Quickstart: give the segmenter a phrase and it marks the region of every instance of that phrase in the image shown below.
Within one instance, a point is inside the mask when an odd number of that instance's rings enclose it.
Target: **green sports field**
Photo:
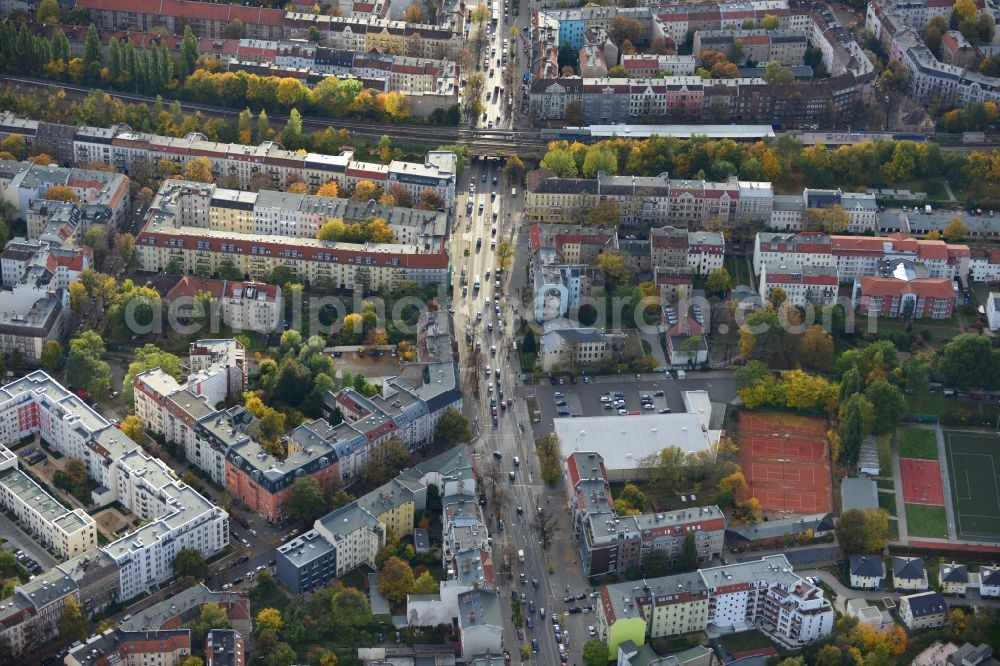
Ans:
[[[945,430],[944,435],[950,486],[956,517],[958,537],[963,539],[996,541],[1000,539],[1000,436],[993,434]]]

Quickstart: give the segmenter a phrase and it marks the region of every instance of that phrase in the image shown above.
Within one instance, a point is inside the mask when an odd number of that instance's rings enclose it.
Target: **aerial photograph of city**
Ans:
[[[1000,666],[1000,0],[0,0],[0,666]]]

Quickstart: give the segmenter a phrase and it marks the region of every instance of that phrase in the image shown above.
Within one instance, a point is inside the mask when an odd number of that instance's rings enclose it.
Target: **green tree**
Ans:
[[[594,177],[600,172],[604,172],[610,175],[616,175],[618,171],[618,162],[617,155],[611,148],[601,142],[588,147],[584,160],[582,169],[584,177]]]
[[[956,216],[952,218],[946,226],[942,233],[945,240],[950,243],[955,243],[960,241],[967,235],[968,230],[961,218]]]
[[[673,571],[669,554],[663,549],[654,549],[642,558],[640,571],[644,578],[652,578],[665,576]]]
[[[266,660],[268,666],[292,666],[298,662],[298,657],[296,652],[287,642],[278,642],[269,653]]]
[[[292,485],[287,506],[290,519],[300,524],[310,524],[325,513],[326,506],[323,492],[317,480],[311,476],[305,476],[296,479]]]
[[[630,269],[623,253],[615,251],[604,252],[597,256],[596,265],[604,277],[609,287],[608,291],[613,291],[614,287],[620,285],[628,284],[632,276]]]
[[[839,545],[848,553],[869,553],[874,554],[882,552],[887,542],[888,534],[888,514],[883,508],[870,508],[868,509],[852,509],[845,512],[840,518],[836,527],[836,534]]]
[[[56,24],[61,23],[61,9],[58,0],[42,0],[37,7],[35,13],[35,19],[37,23]]]
[[[813,372],[829,370],[832,366],[834,357],[834,342],[832,336],[821,326],[817,324],[808,328],[802,336],[799,347],[799,360],[803,368]]]
[[[864,394],[856,393],[847,398],[840,406],[839,421],[842,445],[848,461],[852,462],[856,461],[864,438],[872,432],[874,417],[874,407]]]
[[[295,150],[302,147],[303,138],[302,121],[302,116],[296,107],[290,110],[289,118],[282,134],[282,140],[285,147],[290,150]]]
[[[851,395],[864,391],[864,384],[858,367],[852,367],[844,373],[841,379],[839,394],[839,401],[843,404]]]
[[[415,581],[412,569],[408,563],[397,557],[391,557],[386,562],[379,573],[378,582],[378,587],[381,594],[394,603],[401,603],[406,600],[406,596],[413,591]]]
[[[204,581],[208,574],[208,567],[200,550],[193,548],[184,548],[178,552],[173,561],[172,566],[174,573],[180,576],[188,576],[196,582]]]
[[[192,621],[191,626],[192,633],[198,643],[203,645],[208,632],[213,629],[222,628],[227,628],[229,625],[228,615],[225,609],[218,604],[212,603],[202,604],[200,615]]]
[[[734,375],[736,386],[738,390],[754,387],[772,374],[764,363],[755,360],[749,362],[737,369]]]
[[[607,646],[603,641],[596,639],[592,639],[585,644],[583,650],[583,660],[584,666],[607,666],[609,659],[609,651]]]
[[[723,294],[733,287],[733,279],[726,268],[720,267],[709,272],[706,278],[705,285],[706,291],[717,294]]]
[[[72,387],[86,391],[94,395],[99,395],[105,390],[110,381],[110,366],[101,358],[105,351],[103,339],[95,331],[85,331],[70,342],[70,349],[66,362],[66,380]]]
[[[265,110],[261,109],[257,120],[255,141],[258,143],[268,140],[270,137],[271,130],[269,121]]]
[[[89,68],[94,65],[99,67],[101,63],[101,41],[95,25],[91,23],[88,28],[85,40],[83,61],[85,66]]]
[[[89,623],[75,597],[70,596],[67,599],[61,615],[57,621],[57,625],[60,636],[65,640],[76,641],[86,638],[89,632]]]
[[[539,165],[543,169],[551,171],[560,177],[576,177],[578,174],[576,160],[573,154],[569,150],[559,149],[548,151],[543,158]]]
[[[682,544],[682,550],[679,559],[678,567],[681,572],[692,572],[698,569],[698,555],[694,534],[689,534],[684,537]]]
[[[5,578],[11,578],[18,574],[19,568],[15,555],[12,551],[4,550],[0,550],[0,577]]]
[[[463,415],[453,408],[449,408],[444,412],[435,428],[434,441],[440,444],[449,445],[461,442],[468,442],[472,440],[472,435],[468,419]]]
[[[416,578],[413,589],[413,594],[423,594],[431,595],[439,593],[440,583],[429,571],[424,571],[420,576]]]
[[[41,355],[41,364],[43,369],[50,372],[58,369],[62,362],[64,351],[62,345],[56,340],[52,339],[47,341],[43,347]]]
[[[191,29],[189,25],[185,25],[180,50],[180,56],[178,60],[180,69],[178,73],[182,80],[195,71],[200,54],[198,40]]]
[[[536,337],[532,329],[528,328],[525,332],[521,347],[522,351],[527,354],[531,354],[537,352],[537,342]]]
[[[518,155],[511,155],[507,160],[504,167],[504,171],[508,182],[512,185],[516,185],[522,181],[526,173],[524,164]]]
[[[868,386],[865,392],[865,396],[872,405],[874,410],[874,417],[871,431],[875,434],[885,434],[894,431],[900,422],[906,410],[906,404],[904,396],[901,390],[884,379],[880,379]]]
[[[179,357],[162,349],[154,344],[148,343],[134,352],[133,359],[129,365],[122,384],[122,396],[125,404],[130,405],[134,403],[134,380],[137,375],[155,368],[159,368],[164,372],[178,380],[182,375]]]
[[[948,388],[981,388],[986,389],[996,387],[1000,378],[1000,350],[994,349],[988,337],[971,334],[963,334],[955,337],[938,352],[935,361],[936,373]]]

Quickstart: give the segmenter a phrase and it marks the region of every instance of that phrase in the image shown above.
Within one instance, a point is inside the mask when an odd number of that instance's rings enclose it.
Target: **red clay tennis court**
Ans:
[[[774,412],[744,412],[740,417],[739,433],[742,469],[748,484],[748,495],[757,498],[765,511],[804,514],[826,513],[832,511],[832,491],[825,433],[825,421],[821,418]]]
[[[905,503],[940,505],[944,505],[944,493],[940,465],[939,461],[905,458],[900,458],[900,470]]]

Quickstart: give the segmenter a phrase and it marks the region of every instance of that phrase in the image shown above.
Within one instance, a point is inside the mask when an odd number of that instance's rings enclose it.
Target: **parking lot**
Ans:
[[[732,375],[713,373],[709,375],[690,374],[684,379],[670,379],[661,374],[647,374],[636,380],[636,375],[591,378],[588,384],[578,377],[574,385],[568,379],[562,384],[552,385],[547,381],[528,390],[534,390],[541,413],[541,421],[534,426],[536,436],[553,431],[553,419],[561,417],[588,416],[620,416],[620,409],[614,405],[615,394],[620,394],[626,417],[629,413],[656,414],[668,409],[671,413],[680,413],[684,411],[682,392],[696,390],[707,390],[712,403],[729,403],[737,393]],[[642,396],[649,396],[653,409],[645,408]],[[611,395],[612,403],[602,402],[601,397],[605,394]]]

